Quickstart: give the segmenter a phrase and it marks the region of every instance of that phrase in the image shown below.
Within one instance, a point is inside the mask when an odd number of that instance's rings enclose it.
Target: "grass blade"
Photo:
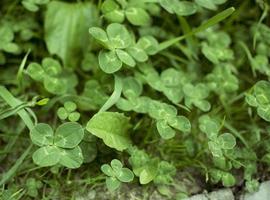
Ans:
[[[232,14],[235,10],[233,7],[231,7],[219,13],[213,17],[208,20],[204,23],[198,27],[194,29],[190,32],[184,35],[168,40],[164,42],[160,43],[158,51],[159,52],[167,48],[184,39],[204,30],[205,30],[210,27],[218,23],[226,18]]]

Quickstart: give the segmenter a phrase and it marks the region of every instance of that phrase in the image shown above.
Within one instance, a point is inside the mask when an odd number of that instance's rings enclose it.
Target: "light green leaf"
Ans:
[[[72,67],[77,67],[79,63],[82,59],[84,54],[83,50],[87,49],[89,42],[87,42],[89,38],[88,31],[89,27],[92,27],[98,24],[98,18],[97,9],[90,3],[69,3],[57,1],[52,1],[47,5],[47,10],[45,16],[45,41],[50,54],[55,54],[59,56],[63,61],[65,66]]]
[[[43,123],[39,123],[32,129],[31,129],[30,133],[30,137],[33,143],[39,146],[52,145],[53,143],[53,139],[54,135],[53,135],[54,133],[51,127],[47,124]]]
[[[75,122],[68,122],[63,124],[58,127],[55,133],[54,144],[59,147],[64,148],[73,148],[77,146],[80,143],[84,136],[84,131],[81,125]]]
[[[101,50],[99,53],[98,57],[99,61],[100,68],[105,72],[110,74],[115,72],[121,69],[122,65],[122,61],[118,58],[115,52],[116,51],[109,51]]]
[[[101,167],[101,171],[106,175],[109,176],[114,177],[115,173],[111,167],[111,166],[107,164],[103,164]]]
[[[144,62],[148,60],[148,56],[144,50],[140,48],[136,45],[135,46],[129,47],[127,50],[127,51],[136,61],[140,62]]]
[[[114,177],[107,177],[106,180],[106,185],[109,191],[113,191],[119,188],[121,184],[121,182]]]
[[[195,3],[198,4],[198,5],[211,10],[215,10],[217,9],[217,5],[221,4],[226,2],[228,0],[217,0],[219,1],[215,0],[195,0]]]
[[[186,16],[191,15],[195,13],[196,13],[197,9],[196,5],[192,2],[184,1],[179,1],[176,5],[175,4],[173,9],[176,14],[182,16]]]
[[[32,156],[34,163],[42,167],[46,167],[56,165],[60,160],[61,155],[60,154],[60,149],[54,146],[44,146],[46,147],[42,147],[35,151]]]
[[[223,153],[221,147],[220,147],[218,142],[214,141],[209,141],[208,143],[209,149],[214,157],[222,157],[223,155]]]
[[[139,39],[137,44],[139,48],[143,49],[148,55],[154,55],[157,51],[159,46],[158,42],[154,37],[150,36],[144,36]]]
[[[116,53],[119,59],[125,64],[131,67],[133,67],[137,64],[136,63],[134,60],[127,52],[120,49],[116,49]]]
[[[106,32],[102,29],[98,27],[91,27],[89,30],[89,32],[91,35],[93,37],[104,45],[108,45],[109,40]]]
[[[53,94],[63,94],[68,90],[67,85],[65,80],[59,77],[53,77],[46,75],[44,78],[44,82],[43,82],[45,89],[49,92]]]
[[[186,117],[182,116],[175,116],[177,117],[173,117],[168,121],[169,125],[178,130],[185,132],[190,132],[191,128],[191,124],[189,120]]]
[[[61,73],[62,72],[62,68],[60,63],[56,60],[48,57],[42,60],[42,66],[46,74],[48,74],[50,76],[55,76]]]
[[[218,138],[219,144],[221,148],[226,149],[232,149],[234,148],[236,144],[236,140],[234,136],[230,133],[225,133],[221,135]]]
[[[169,126],[165,120],[159,120],[159,122],[158,120],[156,124],[157,128],[157,129],[160,135],[163,139],[170,139],[174,137],[175,135],[175,130],[174,130]]]
[[[129,99],[134,98],[140,96],[143,90],[141,83],[134,78],[132,77],[128,77],[123,80],[123,95],[127,98]]]
[[[78,112],[73,112],[71,113],[70,113],[68,117],[69,121],[74,122],[78,121],[80,118],[80,113]]]
[[[57,114],[60,119],[63,120],[67,119],[68,115],[68,113],[65,108],[61,107],[57,110]]]
[[[149,15],[144,9],[137,7],[131,7],[127,9],[126,9],[125,13],[127,18],[131,24],[139,26],[145,26],[150,25],[151,21],[151,19]]]
[[[41,65],[40,65],[37,63],[30,63],[27,68],[27,70],[26,70],[28,75],[33,79],[37,81],[43,81],[45,72],[44,71],[44,70]]]
[[[83,157],[81,149],[79,146],[74,147],[76,148],[70,149],[60,149],[60,157],[59,164],[60,164],[68,168],[72,169],[79,168],[83,162]]]
[[[104,17],[108,20],[112,22],[118,23],[122,23],[125,19],[125,15],[123,11],[121,10],[116,10],[118,9],[114,10],[105,14],[104,13]]]
[[[235,185],[236,181],[234,177],[231,173],[224,172],[222,175],[222,182],[225,187],[231,187]]]
[[[75,103],[71,101],[68,101],[64,103],[64,107],[68,112],[72,112],[76,110],[77,106]]]
[[[122,182],[127,182],[125,183],[133,181],[134,177],[134,175],[132,171],[130,169],[126,168],[123,168],[121,169],[119,174],[117,174],[117,179],[121,181]]]
[[[109,25],[108,26],[106,30],[110,41],[114,47],[114,48],[118,48],[122,49],[126,48],[131,44],[132,40],[130,33],[128,31],[124,25],[117,23],[113,23]]]
[[[140,185],[141,184],[148,184],[150,182],[156,177],[157,173],[157,167],[149,163],[150,164],[149,166],[145,166],[142,170],[139,176]]]
[[[111,162],[111,166],[113,170],[117,173],[120,171],[118,170],[121,170],[123,166],[123,164],[121,163],[122,162],[117,159],[113,159]]]
[[[129,137],[127,132],[129,128],[129,118],[126,117],[122,114],[114,112],[102,112],[94,115],[89,121],[86,128],[89,132],[98,137],[102,139],[107,146],[117,149],[118,151],[122,151],[127,148],[131,145],[131,141]]]

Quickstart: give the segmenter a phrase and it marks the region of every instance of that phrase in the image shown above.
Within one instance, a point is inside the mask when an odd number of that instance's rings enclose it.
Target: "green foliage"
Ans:
[[[13,1],[1,0],[0,12],[0,158],[1,164],[0,186],[0,199],[106,199],[103,188],[106,184],[110,194],[109,199],[120,199],[122,190],[115,191],[124,183],[133,183],[122,187],[130,192],[125,192],[124,199],[143,199],[154,198],[148,192],[159,193],[166,199],[183,199],[194,193],[198,182],[202,190],[208,189],[212,191],[221,187],[238,187],[250,192],[257,191],[260,181],[265,179],[270,163],[270,92],[270,72],[269,68],[270,48],[270,29],[267,25],[270,5],[267,1],[258,0],[251,3],[247,1],[205,0],[106,0],[102,1],[32,0]],[[136,194],[131,190],[136,187]]]
[[[106,179],[106,185],[109,191],[113,191],[119,188],[122,182],[125,183],[127,183],[133,181],[134,177],[134,176],[133,172],[129,169],[128,168],[124,168],[122,162],[116,159],[113,159],[110,164],[111,165],[105,164],[104,163],[101,167],[101,171],[107,176]]]
[[[126,27],[118,23],[112,23],[106,27],[106,31],[98,27],[93,27],[89,29],[89,34],[107,49],[105,50],[101,50],[98,55],[99,63],[100,68],[105,72],[110,74],[120,70],[123,64],[124,64],[130,67],[135,67],[136,63],[135,60],[142,62],[146,61],[148,59],[148,55],[152,55],[156,53],[158,47],[158,43],[154,37],[150,36],[146,36],[139,39],[136,44],[130,33],[126,28]]]
[[[99,22],[97,11],[94,5],[90,3],[74,3],[72,4],[64,2],[56,1],[51,1],[48,5],[45,17],[45,40],[48,50],[51,55],[56,55],[60,57],[66,67],[71,67],[75,68],[80,62],[83,57],[82,55],[86,53],[86,49],[88,48],[89,44],[88,45],[89,37],[88,39],[87,29],[92,26],[97,25]],[[80,37],[77,36],[80,35]]]
[[[51,1],[49,0],[23,0],[22,3],[23,6],[28,10],[32,12],[37,12],[39,10],[39,6],[47,4]]]
[[[98,137],[102,139],[107,146],[117,149],[118,151],[122,151],[127,148],[131,145],[131,141],[127,132],[130,127],[129,122],[129,118],[120,113],[112,112],[100,112],[102,113],[98,113],[91,118],[87,124],[86,128],[89,132]]]
[[[74,102],[70,101],[68,101],[64,103],[64,107],[60,107],[57,111],[57,113],[58,117],[62,120],[66,120],[67,119],[72,122],[78,121],[80,117],[80,113],[76,111],[75,111],[77,107],[77,106]]]
[[[37,63],[30,63],[27,68],[27,73],[30,77],[36,81],[44,83],[43,84],[45,89],[49,92],[53,94],[63,94],[77,85],[77,79],[75,75],[74,74],[63,71],[62,67],[58,61],[54,59],[50,58],[44,58],[42,61],[41,65]]]
[[[257,82],[250,91],[246,94],[246,98],[245,99],[248,104],[253,107],[257,108],[257,112],[260,117],[265,120],[269,122],[270,120],[270,111],[269,113],[270,105],[270,95],[269,91],[270,87],[270,83],[267,81],[262,81],[264,80]]]
[[[53,129],[47,124],[41,123],[38,124],[31,130],[30,135],[31,139],[34,144],[39,146],[40,148],[35,151],[33,155],[33,161],[38,165],[43,166],[41,167],[51,166],[59,164],[69,168],[79,168],[83,161],[83,158],[81,149],[78,145],[82,140],[84,135],[84,131],[82,127],[78,123],[74,122],[68,122],[59,126],[54,133]]]

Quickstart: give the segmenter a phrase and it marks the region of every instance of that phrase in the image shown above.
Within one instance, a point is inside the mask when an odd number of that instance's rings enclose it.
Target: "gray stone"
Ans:
[[[259,186],[259,190],[257,192],[251,193],[247,193],[243,195],[242,195],[240,199],[243,200],[269,200],[270,198],[270,181],[268,181],[261,183],[261,185]]]
[[[216,191],[206,194],[201,194],[195,195],[187,199],[188,200],[233,200],[235,199],[233,194],[231,190],[232,189],[223,189]]]

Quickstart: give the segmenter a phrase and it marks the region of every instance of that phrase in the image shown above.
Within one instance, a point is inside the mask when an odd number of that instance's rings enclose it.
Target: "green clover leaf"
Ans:
[[[80,143],[83,138],[84,134],[84,131],[80,124],[79,124],[75,122],[68,122],[59,126],[56,130],[54,138],[54,144],[59,147],[71,149],[76,147]]]
[[[130,126],[129,122],[129,118],[120,113],[114,112],[102,112],[94,115],[88,122],[86,128],[89,132],[98,137],[102,139],[107,146],[117,149],[118,151],[122,151],[127,148],[131,145],[131,141],[127,132]]]
[[[136,26],[146,26],[150,24],[151,22],[151,18],[149,14],[148,14],[146,10],[148,5],[144,2],[140,3],[141,2],[136,3],[132,2],[133,1],[128,2],[116,0],[117,1],[111,0],[105,0],[102,5],[101,10],[107,20],[112,22],[121,23],[127,18],[128,21],[132,24]],[[155,4],[150,4],[153,5]]]
[[[229,133],[225,133],[221,135],[218,138],[218,142],[221,148],[224,149],[233,149],[235,147],[236,143],[235,137],[231,134]]]
[[[69,122],[63,124],[59,126],[54,135],[52,128],[47,124],[38,124],[31,130],[30,135],[32,142],[41,147],[36,150],[32,156],[34,163],[40,166],[45,167],[51,166],[59,164],[69,168],[79,168],[83,161],[82,151],[78,145],[82,140],[84,136],[84,131],[82,127],[77,123],[73,122]]]
[[[106,185],[110,192],[111,191],[115,190],[120,187],[122,181],[123,182],[129,182],[133,181],[134,177],[134,176],[133,172],[129,169],[128,168],[124,168],[122,162],[116,159],[113,159],[111,162],[111,166],[107,164],[103,164],[101,167],[101,171],[106,175],[109,177],[106,177]]]
[[[129,22],[134,25],[141,26],[145,26],[150,25],[151,21],[151,17],[149,15],[143,8],[135,7],[131,7],[125,10],[125,14]]]
[[[60,64],[58,61],[51,58],[44,58],[41,65],[37,63],[30,63],[27,68],[26,71],[29,76],[33,79],[37,81],[42,82],[44,86],[47,91],[53,94],[62,94],[66,92],[69,88],[70,87],[75,87],[77,83],[76,75],[68,73],[64,73]]]
[[[207,98],[209,94],[209,91],[206,85],[200,83],[195,86],[191,85],[193,84],[187,83],[189,84],[185,84],[183,90],[185,97],[185,105],[188,107],[192,107],[190,106],[194,105],[204,112],[206,112],[210,110],[211,106],[209,102],[204,99]]]
[[[70,101],[68,101],[64,103],[64,107],[60,107],[57,111],[57,113],[58,117],[62,120],[66,120],[68,117],[69,121],[73,122],[78,121],[80,117],[80,113],[75,111],[77,107],[77,106],[74,102]]]
[[[202,7],[212,10],[216,10],[218,5],[225,3],[228,0],[195,0],[195,3]]]
[[[263,119],[267,121],[270,121],[270,93],[269,91],[270,87],[270,83],[266,81],[258,81],[253,87],[250,92],[246,94],[246,101],[250,106],[258,108],[257,109],[257,114]]]
[[[30,132],[30,137],[33,143],[39,146],[51,145],[53,144],[53,140],[54,134],[52,129],[48,124],[42,123],[38,123]]]
[[[197,10],[196,5],[192,2],[185,1],[171,0],[160,0],[159,2],[162,7],[168,12],[172,14],[173,13],[174,13],[181,16],[186,16],[194,14]]]

